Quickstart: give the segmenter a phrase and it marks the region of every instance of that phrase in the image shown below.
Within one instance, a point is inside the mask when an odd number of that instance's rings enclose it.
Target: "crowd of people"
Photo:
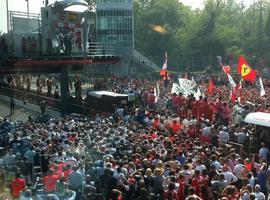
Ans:
[[[47,195],[47,198],[62,199],[68,198],[83,199],[127,200],[153,200],[158,199],[167,200],[198,199],[208,200],[212,199],[233,200],[239,199],[248,200],[262,200],[268,198],[270,189],[270,177],[269,128],[259,127],[245,123],[244,118],[248,113],[257,111],[264,112],[270,112],[269,106],[269,83],[265,82],[266,96],[260,97],[258,88],[254,85],[247,85],[242,88],[241,97],[234,103],[230,101],[230,89],[224,85],[216,84],[213,96],[207,94],[207,75],[195,78],[197,83],[205,95],[196,100],[193,95],[171,94],[170,87],[164,87],[163,82],[159,80],[160,94],[158,98],[154,91],[156,83],[148,80],[129,79],[114,77],[104,80],[107,90],[120,93],[131,91],[136,94],[135,102],[132,106],[122,108],[124,112],[117,112],[110,114],[98,113],[89,117],[78,115],[71,115],[57,118],[51,117],[47,122],[31,119],[13,128],[14,124],[5,120],[0,125],[9,135],[8,144],[8,153],[4,158],[5,162],[18,161],[13,170],[15,174],[11,186],[11,193],[14,198],[31,200],[35,196]],[[31,190],[37,179],[35,171],[37,166],[42,166],[39,182],[43,184],[43,191]]]
[[[39,76],[33,76],[29,74],[25,74],[27,75],[11,75],[6,77],[4,81],[5,84],[3,86],[11,87],[12,88],[21,90],[25,90],[28,92],[32,92],[36,90],[37,95],[46,95],[47,97],[51,97],[57,99],[61,98],[60,97],[60,85],[59,78],[57,75],[53,76],[47,76],[49,77],[37,75]],[[83,82],[80,77],[80,76],[77,75],[69,81],[69,90],[72,91],[74,87],[74,94],[76,98],[81,99],[82,97],[82,92]]]

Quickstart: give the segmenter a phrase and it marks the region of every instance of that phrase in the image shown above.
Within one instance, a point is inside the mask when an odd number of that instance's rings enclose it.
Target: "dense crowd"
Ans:
[[[7,168],[9,162],[16,161],[13,171],[15,176],[11,183],[11,193],[14,198],[29,200],[36,196],[54,199],[61,199],[74,198],[78,199],[141,200],[163,199],[164,200],[201,199],[205,200],[212,199],[234,200],[239,199],[247,200],[252,199],[260,200],[267,199],[270,188],[269,146],[270,142],[269,129],[244,123],[244,119],[248,113],[256,111],[269,112],[269,84],[265,83],[266,96],[260,97],[258,88],[253,85],[246,85],[242,90],[240,99],[233,104],[230,100],[230,89],[223,85],[216,84],[214,94],[207,96],[207,78],[196,78],[197,83],[205,95],[196,100],[193,95],[186,97],[181,94],[170,94],[170,84],[166,87],[159,81],[160,93],[158,100],[154,92],[155,83],[148,80],[130,80],[114,77],[103,82],[108,90],[121,93],[128,91],[134,92],[136,97],[135,102],[129,107],[116,107],[116,112],[109,115],[97,114],[91,117],[87,117],[79,115],[71,115],[59,118],[51,118],[47,122],[30,119],[25,123],[15,125],[7,120],[2,122],[0,128],[9,133],[8,152],[4,159],[3,166]],[[36,181],[35,166],[42,166],[42,174],[39,180],[44,186],[44,193],[32,189]]]

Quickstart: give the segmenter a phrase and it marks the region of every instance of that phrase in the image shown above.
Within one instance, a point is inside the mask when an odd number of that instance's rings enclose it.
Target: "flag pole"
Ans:
[[[29,20],[29,0],[25,0],[27,3],[27,16]]]
[[[9,13],[8,0],[6,0],[6,8],[7,22],[7,33],[9,29]]]

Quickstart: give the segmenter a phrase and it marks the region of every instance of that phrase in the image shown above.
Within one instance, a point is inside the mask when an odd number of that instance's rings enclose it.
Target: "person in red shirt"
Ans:
[[[11,183],[10,187],[11,189],[11,193],[14,198],[18,198],[20,196],[20,192],[24,189],[25,189],[26,185],[26,183],[25,179],[21,178],[19,173],[17,173],[16,172],[15,177]]]
[[[222,113],[221,111],[221,116],[223,124],[226,126],[230,125],[229,124],[230,119],[231,115],[231,113],[229,107],[227,103],[223,103],[223,105],[221,109]]]
[[[148,104],[150,109],[153,109],[155,104],[155,100],[156,98],[153,91],[148,95],[148,100],[147,98]]]
[[[182,127],[181,126],[177,121],[178,120],[173,120],[171,127],[173,133],[176,134],[180,131]]]
[[[194,188],[195,192],[195,194],[201,197],[201,187],[203,183],[203,180],[200,174],[200,171],[199,170],[195,170],[194,178],[192,180],[192,187]]]
[[[179,200],[178,196],[176,191],[174,191],[175,187],[175,183],[169,183],[168,188],[164,193],[163,198],[163,200]]]
[[[123,200],[122,196],[122,192],[120,190],[114,189],[113,189],[111,193],[110,200]]]
[[[214,106],[214,110],[215,118],[218,122],[219,121],[221,117],[222,103],[222,99],[220,96],[219,99],[215,102]]]
[[[191,127],[190,125],[187,131],[187,135],[188,134],[190,138],[195,138],[196,136],[196,129],[195,125],[191,125]]]
[[[181,172],[179,175],[179,179],[178,184],[179,182],[179,188],[177,192],[177,193],[179,200],[184,200],[185,198],[185,193],[186,187],[184,176]]]
[[[212,122],[213,121],[214,107],[215,106],[214,102],[210,100],[209,102],[208,100],[208,107],[207,111],[206,118]]]
[[[196,116],[197,118],[197,111],[199,104],[198,106],[198,102],[194,97],[191,103],[192,109],[192,116]]]
[[[179,100],[177,95],[175,94],[177,93],[174,93],[172,99],[171,98],[172,106],[175,112],[177,111],[178,107],[178,101],[179,103],[178,99]]]
[[[197,119],[200,119],[204,114],[205,107],[205,103],[202,97],[203,96],[200,96],[200,100],[198,101],[197,114]]]
[[[49,170],[48,175],[43,178],[43,180],[44,188],[45,192],[54,192],[56,188],[56,184],[59,179],[57,175],[54,175],[52,170]]]
[[[63,175],[65,179],[66,182],[68,180],[68,176],[74,171],[71,169],[71,165],[67,164],[69,165],[66,165],[66,169],[63,173]]]
[[[156,117],[153,122],[152,125],[154,129],[158,129],[160,124],[160,122],[158,118],[159,117]]]

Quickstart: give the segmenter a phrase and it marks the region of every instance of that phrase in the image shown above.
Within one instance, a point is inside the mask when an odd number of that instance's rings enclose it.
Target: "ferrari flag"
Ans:
[[[240,56],[238,63],[238,73],[242,76],[243,80],[250,81],[250,82],[254,82],[256,78],[256,71],[250,67],[248,63],[244,57],[242,56]]]

